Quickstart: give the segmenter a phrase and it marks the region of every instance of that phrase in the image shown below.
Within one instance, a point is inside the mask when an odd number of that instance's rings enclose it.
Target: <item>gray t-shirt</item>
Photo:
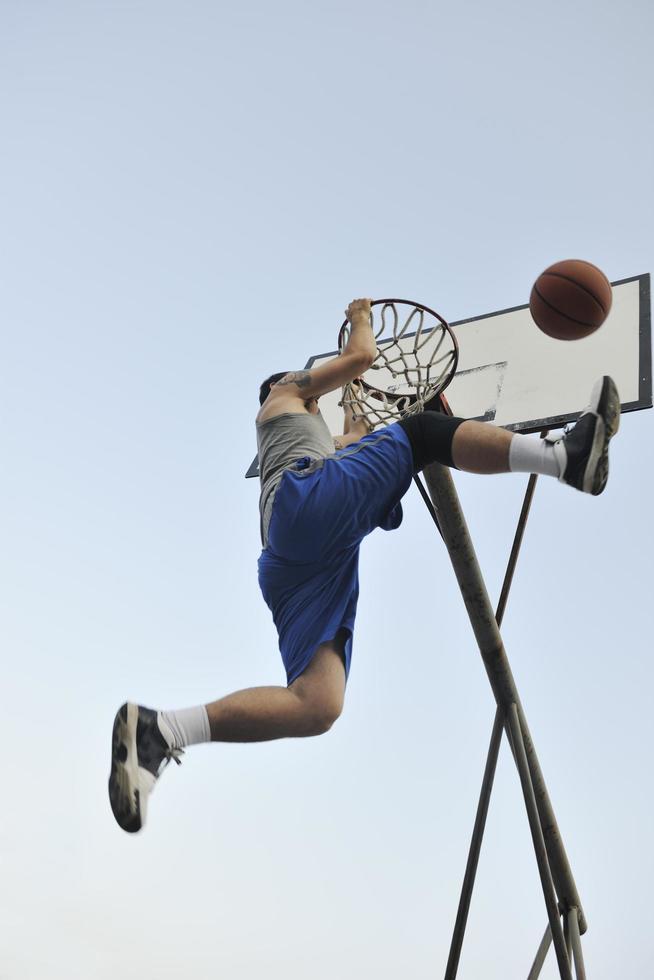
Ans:
[[[258,453],[261,487],[260,505],[262,546],[267,547],[268,529],[276,490],[285,469],[302,457],[318,459],[332,455],[335,450],[333,439],[321,414],[285,412],[256,425]]]

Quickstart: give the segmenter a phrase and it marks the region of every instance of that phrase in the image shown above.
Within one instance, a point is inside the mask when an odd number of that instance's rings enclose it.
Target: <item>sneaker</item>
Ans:
[[[620,398],[614,381],[608,376],[603,376],[594,386],[590,403],[572,429],[552,442],[561,473],[559,480],[583,492],[598,495],[604,490],[608,477],[608,443],[618,430],[620,419]]]
[[[183,750],[173,748],[164,737],[158,724],[156,711],[131,703],[125,703],[115,715],[112,738],[112,757],[109,781],[109,796],[112,810],[116,820],[122,829],[130,833],[138,832],[145,823],[148,797],[160,773],[173,758],[178,765]]]

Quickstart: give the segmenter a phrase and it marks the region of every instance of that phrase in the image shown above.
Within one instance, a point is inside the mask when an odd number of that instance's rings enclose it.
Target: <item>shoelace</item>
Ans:
[[[182,748],[171,747],[165,751],[163,760],[164,768],[169,764],[171,760],[174,760],[177,765],[181,765],[181,761],[180,756],[184,754],[184,749]]]
[[[159,777],[173,759],[177,765],[181,765],[181,761],[179,757],[184,754],[184,749],[173,747],[165,749],[157,770],[155,778],[159,778]]]
[[[552,445],[557,443],[566,438],[569,433],[574,429],[576,422],[567,422],[564,426],[562,431],[558,430],[551,431],[544,437],[544,441]]]

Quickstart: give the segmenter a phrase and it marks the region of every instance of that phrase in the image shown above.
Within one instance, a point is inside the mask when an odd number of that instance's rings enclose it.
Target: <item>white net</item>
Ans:
[[[434,311],[420,304],[404,300],[388,299],[373,302],[371,312],[371,324],[377,345],[377,357],[363,378],[344,386],[341,403],[344,408],[350,408],[355,418],[364,418],[372,428],[392,422],[423,410],[425,405],[447,387],[455,372],[458,359],[458,344],[447,322]],[[349,324],[346,320],[339,336],[339,352],[343,351],[349,337]]]

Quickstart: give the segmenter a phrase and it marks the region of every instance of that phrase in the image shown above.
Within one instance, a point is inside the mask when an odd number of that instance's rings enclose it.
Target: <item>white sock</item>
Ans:
[[[511,472],[521,472],[553,476],[559,478],[561,475],[559,463],[556,458],[553,445],[546,440],[535,436],[526,436],[519,434],[514,434],[509,449],[509,468]]]
[[[182,748],[188,745],[197,744],[211,741],[211,734],[207,711],[205,705],[174,711],[159,711],[157,719],[162,733],[171,746],[175,748]]]

